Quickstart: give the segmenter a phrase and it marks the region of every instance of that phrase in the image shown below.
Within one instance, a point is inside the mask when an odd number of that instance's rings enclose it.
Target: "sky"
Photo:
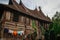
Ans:
[[[47,16],[48,15],[51,19],[53,17],[56,12],[56,11],[60,12],[60,0],[22,0],[23,4],[28,8],[32,10],[34,10],[37,6],[37,10],[39,6],[40,6],[43,13]],[[8,4],[8,1],[10,0],[0,0],[0,3]],[[15,0],[19,3],[21,1],[19,0]]]

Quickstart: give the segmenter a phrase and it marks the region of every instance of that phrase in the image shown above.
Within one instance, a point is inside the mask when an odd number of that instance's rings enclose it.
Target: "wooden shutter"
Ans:
[[[6,20],[10,20],[11,14],[10,12],[6,12]]]
[[[28,18],[26,18],[26,24],[29,25],[30,25],[30,19]]]

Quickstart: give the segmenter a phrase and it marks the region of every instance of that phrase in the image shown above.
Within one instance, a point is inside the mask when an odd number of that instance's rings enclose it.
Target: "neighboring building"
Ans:
[[[4,40],[10,40],[11,39],[12,40],[14,39],[15,40],[15,37],[13,36],[13,34],[12,34],[14,31],[17,31],[15,32],[16,35],[16,32],[17,32],[18,34],[17,34],[18,36],[16,37],[17,38],[20,36],[18,35],[20,33],[20,35],[23,35],[24,36],[24,35],[27,36],[28,34],[31,34],[34,33],[35,29],[37,30],[37,39],[38,38],[40,33],[41,33],[41,28],[40,27],[43,26],[46,30],[51,22],[51,20],[50,20],[51,19],[45,16],[41,10],[41,8],[39,7],[39,11],[37,10],[37,8],[35,10],[31,10],[25,7],[21,0],[20,0],[20,3],[19,4],[15,0],[9,0],[9,4],[7,5],[6,4],[0,4],[0,24],[1,26],[0,26],[0,32],[1,32],[0,37],[3,38]],[[34,26],[33,28],[32,26]],[[7,39],[10,38],[10,39]],[[20,38],[21,38],[21,37]]]

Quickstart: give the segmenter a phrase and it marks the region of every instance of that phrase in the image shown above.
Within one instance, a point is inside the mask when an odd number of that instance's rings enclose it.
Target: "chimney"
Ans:
[[[12,2],[16,0],[14,0],[9,0],[9,5],[12,5],[14,3]]]

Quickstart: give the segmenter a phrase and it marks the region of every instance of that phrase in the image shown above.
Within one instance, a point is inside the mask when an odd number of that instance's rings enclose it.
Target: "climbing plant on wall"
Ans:
[[[34,20],[32,20],[32,28],[34,28],[34,31],[38,31],[37,30],[36,24]]]

